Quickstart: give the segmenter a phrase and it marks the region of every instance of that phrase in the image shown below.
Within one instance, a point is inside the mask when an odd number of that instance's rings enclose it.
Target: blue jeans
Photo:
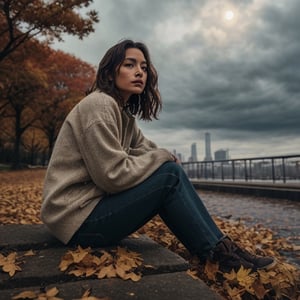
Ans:
[[[140,184],[134,187],[119,193],[106,196],[99,202],[92,212],[79,229],[71,240],[71,244],[79,244],[83,246],[87,246],[102,247],[116,244],[122,239],[134,232],[158,214],[169,228],[175,235],[191,253],[197,255],[201,258],[205,258],[209,252],[224,236],[211,217],[185,173],[181,166],[172,162],[167,162],[160,166],[150,177]]]

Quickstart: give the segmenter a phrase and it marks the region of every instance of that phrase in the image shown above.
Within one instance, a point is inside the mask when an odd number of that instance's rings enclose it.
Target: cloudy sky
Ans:
[[[204,132],[210,132],[212,153],[220,149],[228,149],[231,158],[295,154],[300,154],[300,20],[299,16],[300,0],[150,0],[96,0],[91,7],[99,12],[100,21],[95,28],[95,32],[83,40],[66,36],[64,43],[56,43],[54,47],[70,53],[96,66],[108,48],[122,39],[129,38],[146,43],[159,74],[159,83],[164,106],[159,121],[147,122],[139,122],[146,136],[161,146],[182,153],[186,160],[190,154],[190,145],[196,141],[199,161],[205,157]]]

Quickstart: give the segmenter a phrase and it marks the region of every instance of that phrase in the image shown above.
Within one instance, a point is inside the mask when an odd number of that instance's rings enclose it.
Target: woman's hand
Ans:
[[[171,153],[171,154],[173,158],[175,163],[180,164],[181,164],[181,162],[178,158],[178,157]]]

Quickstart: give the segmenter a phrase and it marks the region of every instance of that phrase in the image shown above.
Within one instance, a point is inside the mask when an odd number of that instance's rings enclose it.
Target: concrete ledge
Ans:
[[[25,225],[13,224],[11,225],[0,225],[0,250],[11,249],[18,251],[24,251],[32,249],[44,249],[52,247],[64,247],[64,245],[59,241],[52,236],[44,225]]]
[[[197,300],[201,299],[210,300],[221,300],[221,298],[212,292],[202,281],[193,279],[184,272],[178,272],[176,273],[171,273],[145,276],[138,282],[124,281],[120,279],[87,280],[79,282],[58,283],[54,285],[49,285],[48,288],[55,286],[59,291],[58,297],[66,300],[71,299],[80,299],[84,291],[90,288],[93,296],[113,300],[166,300],[170,299],[175,300]],[[1,290],[1,299],[10,299],[15,295],[23,291],[40,291],[40,286],[33,286],[29,288]]]
[[[189,263],[181,257],[156,243],[148,237],[144,235],[138,238],[128,238],[121,241],[120,245],[130,250],[140,253],[144,261],[143,265],[150,265],[154,268],[142,268],[143,277],[139,282],[125,281],[117,278],[111,279],[105,279],[78,277],[61,272],[58,268],[61,258],[69,249],[51,236],[44,225],[0,225],[0,245],[1,253],[5,255],[15,250],[19,254],[30,249],[35,249],[35,255],[26,257],[24,262],[21,266],[22,270],[11,277],[6,273],[0,271],[0,299],[9,299],[22,291],[37,291],[45,287],[50,288],[54,286],[58,288],[60,292],[58,296],[64,299],[80,299],[84,290],[92,288],[92,295],[99,297],[107,297],[111,300],[119,299],[124,300],[128,299],[157,300],[173,299],[177,300],[188,299],[192,300],[197,299],[220,300],[219,296],[200,280],[196,280],[187,275],[186,271],[189,267]]]
[[[0,227],[0,237],[1,235],[0,247],[2,253],[7,253],[11,251],[17,251],[20,255],[24,254],[21,250],[35,249],[36,255],[27,257],[22,272],[17,272],[11,279],[6,273],[0,273],[0,288],[7,288],[37,285],[44,283],[50,284],[55,282],[79,279],[73,276],[67,276],[58,269],[61,258],[66,252],[69,249],[51,236],[44,225],[5,225]],[[185,271],[189,268],[189,264],[181,257],[156,243],[148,237],[144,235],[139,238],[127,238],[120,242],[120,246],[126,247],[129,250],[141,253],[145,265],[150,265],[154,267],[150,269],[142,269],[143,275]]]
[[[6,273],[0,273],[0,289],[11,288],[26,286],[46,284],[68,281],[81,280],[85,278],[75,277],[71,275],[66,275],[58,269],[62,257],[68,249],[64,247],[54,249],[52,248],[38,250],[34,256],[26,257],[24,265],[22,265],[22,271],[16,273],[11,279]],[[141,253],[145,265],[150,265],[154,268],[143,268],[142,271],[143,275],[168,273],[169,272],[179,272],[188,270],[189,264],[184,259],[172,252],[154,242],[148,238],[143,236],[138,239],[124,239],[120,245],[127,248],[127,249]],[[23,252],[17,252],[22,256]]]

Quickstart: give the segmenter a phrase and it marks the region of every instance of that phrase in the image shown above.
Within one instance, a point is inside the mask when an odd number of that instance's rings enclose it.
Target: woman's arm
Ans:
[[[86,166],[95,184],[108,193],[116,193],[137,185],[148,177],[162,164],[167,161],[174,161],[173,157],[170,152],[165,149],[158,148],[155,144],[145,138],[139,130],[135,133],[134,141],[129,150],[125,150],[120,142],[121,133],[118,124],[120,124],[120,116],[118,111],[113,107],[105,110],[105,114],[100,112],[96,122],[92,123],[84,132],[83,136],[77,140]],[[103,119],[100,115],[103,114]]]

